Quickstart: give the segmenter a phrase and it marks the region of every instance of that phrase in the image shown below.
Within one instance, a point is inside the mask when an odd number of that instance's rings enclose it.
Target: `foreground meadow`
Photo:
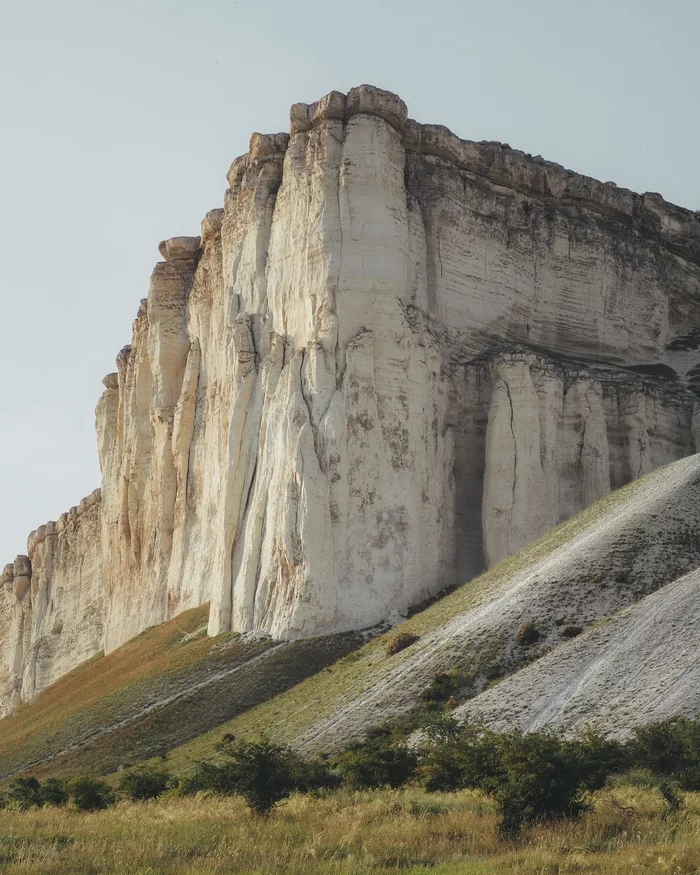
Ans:
[[[393,871],[439,875],[586,873],[673,873],[677,875],[700,873],[700,794],[685,794],[683,809],[670,816],[658,791],[620,785],[595,794],[592,810],[579,819],[526,830],[512,843],[498,837],[496,813],[491,802],[477,792],[466,791],[450,794],[429,794],[417,789],[364,792],[337,791],[323,798],[292,796],[265,819],[252,815],[239,797],[167,798],[144,804],[121,803],[106,811],[89,814],[55,808],[0,812],[0,872],[20,875],[115,873],[126,875],[204,875],[210,873],[317,875],[375,873]]]

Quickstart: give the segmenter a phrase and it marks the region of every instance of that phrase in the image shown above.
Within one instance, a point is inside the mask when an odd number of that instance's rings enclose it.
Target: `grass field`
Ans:
[[[700,794],[687,794],[681,813],[665,818],[663,802],[655,791],[624,785],[596,794],[593,809],[580,820],[535,827],[511,843],[498,838],[496,814],[490,801],[476,793],[428,794],[416,789],[354,793],[339,791],[324,798],[295,796],[279,806],[269,819],[254,818],[239,798],[175,798],[139,805],[122,803],[104,813],[82,814],[60,809],[42,809],[24,813],[0,810],[0,871],[13,875],[50,875],[104,873],[127,875],[203,875],[214,873],[305,875],[358,875],[394,871],[440,875],[558,875],[562,873],[688,875],[700,872]]]

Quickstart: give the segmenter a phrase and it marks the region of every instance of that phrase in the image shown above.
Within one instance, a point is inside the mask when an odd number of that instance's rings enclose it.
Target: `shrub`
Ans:
[[[527,647],[533,645],[541,638],[541,634],[535,622],[531,620],[523,623],[519,628],[516,634],[516,641],[519,645]]]
[[[403,631],[396,634],[389,642],[386,648],[386,652],[389,656],[394,655],[410,646],[419,640],[419,635],[407,631]]]
[[[41,786],[39,781],[34,777],[30,776],[28,777],[19,777],[13,778],[10,782],[7,797],[9,803],[20,810],[26,810],[33,807],[39,807],[44,804],[41,795]]]
[[[341,781],[339,774],[332,771],[328,762],[322,759],[306,761],[286,746],[274,744],[265,739],[258,742],[236,741],[232,735],[225,733],[220,742],[215,745],[215,749],[220,755],[220,762],[200,761],[189,774],[180,778],[177,789],[183,795],[191,795],[201,791],[209,791],[223,795],[239,794],[245,798],[252,810],[262,814],[268,812],[279,801],[294,791],[316,793],[324,789],[337,787]]]
[[[583,631],[582,627],[577,625],[568,625],[561,630],[561,635],[566,638],[574,638],[581,634]]]
[[[426,728],[427,742],[420,750],[418,774],[427,791],[453,791],[465,788],[488,790],[500,770],[497,741],[498,737],[495,733],[468,724],[458,728],[446,724]],[[457,725],[454,718],[448,717],[452,724]]]
[[[179,779],[178,790],[181,795],[193,795],[201,791],[210,791],[224,795],[229,795],[236,792],[234,780],[225,767],[208,761],[198,761],[192,771]]]
[[[292,762],[292,781],[294,789],[299,792],[317,794],[321,791],[336,788],[343,782],[339,772],[331,768],[331,764],[327,760],[319,758],[308,761],[296,757],[296,762]]]
[[[611,775],[622,772],[629,768],[631,761],[626,744],[607,738],[595,730],[587,729],[579,740],[570,743],[578,758],[582,776],[582,784],[586,790],[592,791],[601,788]]]
[[[93,811],[105,809],[114,802],[114,793],[111,787],[101,780],[88,776],[82,776],[72,779],[68,784],[69,799],[76,809],[83,811]]]
[[[141,767],[123,774],[119,784],[120,793],[126,798],[133,802],[141,802],[157,798],[167,789],[169,782],[169,776],[166,772],[147,767]]]
[[[68,802],[69,796],[68,788],[66,782],[57,778],[50,778],[41,786],[40,795],[43,803],[47,805],[62,806]]]
[[[630,752],[633,762],[637,765],[650,770],[657,775],[676,780],[682,789],[690,791],[700,790],[700,720],[679,716],[637,728],[630,744]]]
[[[299,760],[288,746],[276,744],[264,738],[257,742],[243,740],[231,743],[226,751],[227,762],[221,767],[221,776],[225,785],[231,787],[232,791],[242,796],[253,812],[263,815],[268,813],[280,801],[290,795],[295,786],[295,780],[298,776]]]
[[[463,677],[459,672],[453,671],[447,672],[439,671],[434,674],[430,685],[424,689],[421,695],[423,700],[430,703],[446,702],[458,692],[464,681]]]
[[[416,755],[409,749],[404,739],[395,737],[388,727],[379,727],[369,732],[363,742],[350,743],[336,761],[336,767],[344,782],[353,789],[388,787],[396,788],[403,785],[413,776],[417,761]]]
[[[507,836],[516,835],[524,825],[546,820],[579,815],[585,809],[582,764],[573,745],[545,732],[528,733],[512,732],[499,736],[498,751],[499,771],[490,781],[492,794],[498,804],[501,815],[500,831]]]
[[[427,740],[420,750],[420,764],[418,772],[427,790],[451,791],[463,788],[479,789],[491,795],[497,801],[501,815],[501,831],[507,835],[515,835],[524,824],[565,816],[575,816],[583,810],[585,793],[603,786],[609,775],[626,767],[628,760],[622,745],[591,732],[578,741],[566,741],[544,732],[525,734],[515,731],[501,734],[475,726],[463,725],[455,733],[454,726],[425,728]]]

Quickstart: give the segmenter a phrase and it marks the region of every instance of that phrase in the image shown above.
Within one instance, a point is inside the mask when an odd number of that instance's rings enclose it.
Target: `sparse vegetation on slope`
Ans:
[[[383,719],[392,719],[420,705],[441,672],[456,684],[449,692],[453,707],[475,695],[494,682],[561,645],[588,627],[679,577],[693,564],[700,564],[700,540],[689,534],[695,525],[700,531],[700,457],[694,456],[657,471],[622,488],[561,525],[527,549],[461,587],[402,624],[282,695],[245,713],[219,729],[250,738],[266,731],[277,741],[298,745],[305,750],[327,751],[361,735]],[[212,732],[172,752],[173,763],[181,767],[189,757],[203,757],[217,736]],[[517,631],[527,622],[533,622],[541,637],[526,647],[517,642]],[[411,639],[411,645],[394,651],[396,641]]]
[[[208,611],[207,605],[184,613],[168,623],[150,629],[107,656],[91,660],[44,691],[35,702],[24,706],[16,715],[0,720],[0,778],[30,768],[36,775],[75,775],[88,771],[105,774],[148,757],[158,756],[291,686],[361,644],[362,638],[351,633],[282,644],[265,639],[245,640],[229,635],[208,638],[204,625]]]
[[[266,733],[274,743],[290,744],[306,753],[336,750],[384,720],[398,718],[418,708],[455,708],[524,665],[538,660],[552,649],[576,645],[568,639],[678,577],[689,565],[700,564],[700,540],[692,534],[700,525],[700,458],[695,456],[655,472],[623,488],[557,528],[535,544],[357,650],[362,635],[348,634],[284,644],[236,639],[233,635],[209,640],[201,627],[206,608],[183,615],[170,623],[148,631],[108,657],[93,662],[54,685],[18,715],[0,723],[0,778],[20,771],[71,776],[88,770],[101,774],[168,752],[171,770],[182,773],[189,760],[205,757],[224,731],[249,740]],[[536,629],[526,643],[517,639],[522,628]]]

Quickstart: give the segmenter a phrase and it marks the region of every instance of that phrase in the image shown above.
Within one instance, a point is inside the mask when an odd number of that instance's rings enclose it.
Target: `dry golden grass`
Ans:
[[[239,799],[170,799],[143,805],[122,804],[105,812],[90,815],[50,808],[26,813],[0,812],[0,871],[14,875],[60,875],[64,873],[118,873],[124,875],[203,875],[210,873],[313,875],[359,875],[397,870],[410,873],[432,872],[436,875],[482,875],[580,873],[619,875],[633,873],[689,875],[700,872],[700,795],[688,794],[682,814],[665,819],[661,798],[647,789],[625,787],[597,794],[594,809],[581,820],[539,827],[508,844],[497,837],[497,817],[490,802],[474,792],[428,795],[417,789],[352,794],[344,790],[324,798],[292,797],[268,819],[254,818]]]

